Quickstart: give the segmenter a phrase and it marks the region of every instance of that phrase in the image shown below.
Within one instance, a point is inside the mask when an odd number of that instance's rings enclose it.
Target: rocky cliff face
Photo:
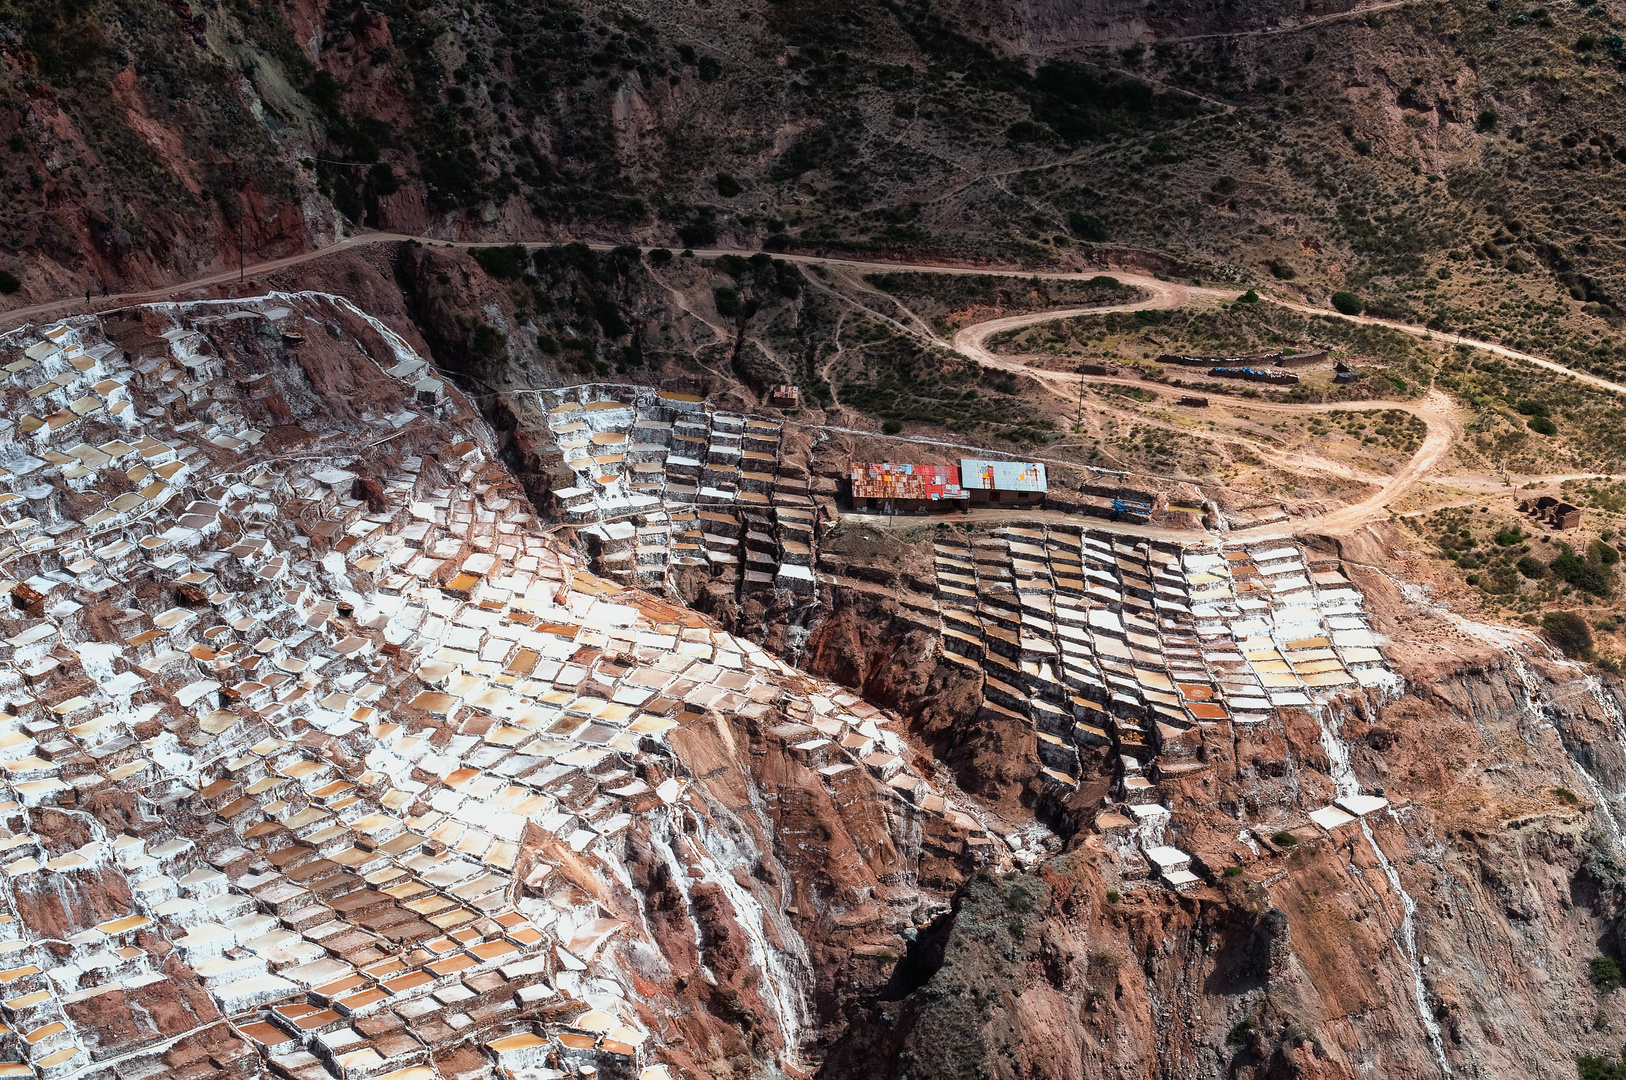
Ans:
[[[476,410],[452,387],[416,388],[418,335],[404,307],[388,311],[400,332],[336,299],[285,296],[263,301],[144,309],[67,328],[97,368],[114,411],[36,428],[13,448],[123,451],[114,437],[135,424],[190,463],[135,537],[216,528],[184,556],[236,592],[216,601],[97,540],[120,603],[61,604],[79,586],[36,574],[16,586],[6,628],[37,756],[11,763],[32,803],[3,811],[8,837],[31,854],[7,865],[7,904],[22,948],[63,989],[63,1029],[89,1057],[254,1076],[270,1068],[316,1080],[326,1058],[255,1039],[222,975],[267,965],[251,1011],[314,993],[324,1006],[352,991],[297,980],[372,969],[386,955],[425,967],[458,1010],[370,1011],[348,1026],[372,1047],[407,1047],[443,1077],[474,1077],[511,1058],[513,1032],[535,1033],[564,1063],[627,1064],[584,1019],[609,1001],[649,1042],[640,1061],[695,1075],[1102,1077],[1568,1076],[1574,1056],[1610,1050],[1626,1013],[1587,979],[1591,958],[1617,954],[1626,874],[1626,727],[1615,681],[1548,654],[1533,637],[1455,617],[1411,582],[1403,551],[1383,529],[1302,549],[1333,590],[1357,589],[1396,680],[1343,690],[1320,704],[1281,704],[1254,725],[1147,768],[1169,813],[1148,826],[1099,812],[1133,773],[1104,748],[1080,753],[1070,789],[1024,719],[946,650],[928,562],[908,542],[837,536],[806,634],[770,642],[804,662],[792,669],[672,602],[578,573],[577,554],[540,535]],[[421,830],[419,874],[464,850],[440,816],[468,779],[449,757],[406,767],[395,759],[419,738],[488,770],[509,759],[487,708],[507,707],[435,665],[482,662],[395,624],[391,565],[437,573],[423,603],[483,609],[452,574],[486,566],[492,605],[525,595],[556,636],[604,602],[604,618],[633,618],[646,643],[565,647],[578,680],[561,700],[607,700],[645,676],[683,697],[642,706],[676,723],[535,782],[581,829],[546,814],[516,848],[508,897],[565,951],[500,981],[436,969],[431,929],[354,937],[394,903],[338,872],[320,880],[324,923],[264,890],[337,858],[385,866],[371,839],[316,835],[329,780],[340,776]],[[257,709],[190,692],[230,667],[230,618],[186,613],[252,601],[278,665],[328,658],[282,712],[245,676],[211,679]],[[134,506],[123,471],[79,472],[60,457],[61,481],[27,496],[63,546],[100,505]],[[494,567],[470,560],[483,534],[450,535],[466,491],[470,519],[535,547],[537,589]],[[121,940],[143,973],[106,981],[79,937],[134,912],[153,920]],[[740,680],[705,662],[704,687],[657,674],[661,641],[744,658]],[[288,926],[211,956],[198,905],[226,913]],[[244,794],[245,747],[274,731],[296,740],[271,787]],[[385,689],[372,703],[400,720],[332,728],[362,677]],[[49,716],[147,678],[140,700],[111,698],[102,721],[59,727]],[[1142,853],[1170,847],[1189,855],[1195,878],[1176,889],[1160,884]],[[45,600],[76,648],[43,653],[26,636]],[[158,617],[191,652],[120,654]],[[276,551],[302,590],[239,569]],[[1309,816],[1356,794],[1388,800],[1360,815]],[[347,679],[345,654],[375,634],[378,661]],[[291,486],[263,499],[243,476],[274,468]],[[428,710],[451,688],[475,702],[453,720]],[[509,913],[494,908],[472,923],[497,944]],[[97,756],[150,771],[116,786]],[[353,289],[384,288],[376,268],[354,265]],[[242,498],[236,517],[208,526],[207,507]],[[898,710],[897,737],[879,730],[873,704]],[[276,651],[315,620],[301,656]],[[534,752],[562,755],[551,727]],[[34,363],[72,367],[62,347]],[[223,717],[258,725],[223,737]]]
[[[1163,841],[1194,853],[1207,883],[1185,894],[1144,888],[1106,831],[1085,826],[1066,840],[1066,851],[1018,874],[973,877],[956,897],[954,911],[922,935],[890,988],[872,997],[827,1061],[827,1074],[906,1076],[1090,1077],[1123,1076],[1572,1076],[1577,1055],[1610,1053],[1626,1018],[1619,997],[1593,987],[1587,962],[1618,949],[1622,864],[1623,737],[1619,686],[1582,666],[1553,658],[1536,639],[1458,619],[1375,568],[1388,562],[1383,545],[1363,541],[1344,548],[1379,628],[1394,645],[1404,689],[1350,696],[1317,710],[1283,709],[1267,731],[1172,788]],[[1384,795],[1389,808],[1329,830],[1298,824],[1306,810],[1354,789]],[[905,636],[875,633],[833,668],[869,677],[910,653]],[[861,611],[838,610],[813,635],[831,640],[887,623],[884,601]],[[917,734],[930,738],[932,704],[918,704]],[[978,729],[975,709],[960,709],[961,732]],[[1004,737],[1022,743],[1020,725],[1007,720]],[[1024,819],[1014,810],[1000,829]]]

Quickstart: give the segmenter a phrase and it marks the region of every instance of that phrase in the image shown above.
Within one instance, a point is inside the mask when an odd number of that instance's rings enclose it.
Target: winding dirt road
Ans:
[[[958,330],[952,342],[942,341],[917,317],[918,332],[880,315],[906,332],[954,350],[986,366],[1028,375],[1055,393],[1073,397],[1081,375],[1032,367],[1017,358],[999,356],[986,349],[987,339],[1000,332],[1083,315],[1185,307],[1197,303],[1233,302],[1241,293],[1239,289],[1194,286],[1118,269],[1079,271],[1040,271],[871,261],[800,254],[780,254],[775,257],[803,265],[823,265],[855,272],[908,272],[1082,281],[1103,272],[1143,291],[1144,298],[1126,304],[1036,312],[993,319]],[[1400,409],[1420,418],[1428,428],[1422,447],[1404,467],[1380,481],[1339,462],[1319,461],[1311,468],[1376,486],[1373,493],[1361,501],[1319,517],[1239,531],[1238,536],[1350,532],[1389,514],[1388,506],[1416,485],[1444,456],[1463,431],[1454,406],[1445,394],[1433,390],[1423,402],[1368,401],[1331,404],[1281,404],[1209,394],[1249,410],[1304,414],[1339,410]],[[31,319],[111,310],[132,304],[168,300],[237,283],[240,271],[229,269],[159,289],[92,298],[89,305],[77,297],[0,311],[0,327]],[[1593,387],[1626,395],[1626,386],[1505,346],[1365,316],[1350,316],[1275,295],[1269,300],[1298,312],[1386,328],[1421,338],[1465,345],[1534,365]],[[344,251],[374,245],[412,241],[455,248],[490,246],[492,241],[444,241],[400,234],[367,232],[351,236],[326,247],[248,266],[241,276],[247,279],[289,269]],[[1138,380],[1091,377],[1092,383],[1122,383],[1161,395],[1178,394],[1178,390]],[[697,250],[699,256],[750,255],[756,252],[716,248]],[[1280,454],[1256,442],[1238,437],[1267,459]],[[1310,463],[1301,455],[1280,465],[1303,468]],[[595,250],[609,250],[616,245],[590,241]],[[532,244],[559,242],[553,240],[512,242]]]
[[[1367,498],[1327,514],[1282,525],[1261,526],[1234,532],[1240,538],[1290,533],[1344,534],[1389,515],[1389,505],[1410,490],[1443,458],[1463,430],[1449,397],[1434,389],[1423,402],[1365,401],[1330,403],[1277,403],[1204,392],[1208,396],[1249,410],[1301,415],[1342,411],[1393,409],[1407,412],[1425,423],[1428,432],[1418,452],[1402,468],[1383,480]],[[1196,295],[1232,300],[1237,293],[1189,287],[1132,275],[1116,274],[1121,281],[1141,287],[1151,295],[1145,301],[1109,307],[1028,313],[986,321],[959,330],[951,347],[981,365],[1029,376],[1070,401],[1081,381],[1127,385],[1163,396],[1183,396],[1179,389],[1136,379],[1097,377],[1033,367],[1019,359],[990,352],[984,343],[996,333],[1086,314],[1187,306]],[[1365,483],[1373,481],[1347,468],[1319,468]],[[1280,456],[1247,440],[1242,440],[1278,460]],[[1284,467],[1291,467],[1287,461],[1276,461]]]

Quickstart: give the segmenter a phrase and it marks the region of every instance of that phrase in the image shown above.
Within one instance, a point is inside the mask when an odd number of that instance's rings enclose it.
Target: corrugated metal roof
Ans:
[[[989,490],[1047,492],[1047,481],[1044,464],[1038,463],[961,459],[960,470],[963,485],[969,490]]]
[[[952,466],[941,466],[886,463],[855,463],[851,466],[854,498],[909,499],[935,500],[967,498],[966,493],[960,485],[958,471]]]

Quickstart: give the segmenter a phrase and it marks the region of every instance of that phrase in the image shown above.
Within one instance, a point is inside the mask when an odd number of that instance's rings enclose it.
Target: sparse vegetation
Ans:
[[[964,323],[1001,315],[1060,308],[1128,303],[1141,295],[1141,291],[1102,274],[1083,282],[1061,281],[1038,278],[1026,279],[987,275],[893,272],[867,275],[865,281],[893,297],[908,310],[930,321],[937,333],[947,335]]]
[[[1571,611],[1548,612],[1542,619],[1542,631],[1551,643],[1571,659],[1588,659],[1592,656],[1594,644],[1592,631],[1583,618]]]

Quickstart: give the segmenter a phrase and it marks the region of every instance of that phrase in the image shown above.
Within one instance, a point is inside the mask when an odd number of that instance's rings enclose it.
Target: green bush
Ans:
[[[741,310],[740,298],[738,292],[731,288],[719,287],[714,289],[714,295],[715,305],[719,314],[729,319],[738,316]]]
[[[1221,176],[1211,186],[1211,191],[1217,195],[1227,196],[1236,192],[1240,184],[1231,176]]]
[[[1297,274],[1295,269],[1283,260],[1278,259],[1273,261],[1270,266],[1271,273],[1277,278],[1283,280],[1291,280],[1296,278]]]
[[[1550,409],[1545,403],[1528,400],[1519,400],[1515,407],[1520,414],[1527,416],[1536,416],[1545,417],[1550,415]]]
[[[1340,313],[1351,316],[1360,314],[1364,309],[1363,301],[1355,294],[1347,291],[1337,291],[1332,294],[1331,299],[1332,306]]]
[[[704,219],[697,219],[677,230],[680,239],[686,248],[705,247],[717,242],[717,231],[715,225],[712,221]]]
[[[1547,572],[1547,566],[1532,555],[1525,555],[1518,560],[1516,567],[1519,573],[1527,579],[1538,580],[1544,577]]]
[[[903,425],[901,421],[894,419],[889,419],[884,422],[883,427],[884,432],[891,435],[895,435],[901,433],[903,429]]]
[[[623,318],[617,305],[613,300],[605,297],[595,297],[592,301],[594,317],[608,337],[615,338],[628,333],[630,328]]]
[[[517,278],[525,271],[528,261],[525,248],[518,244],[499,247],[477,248],[470,250],[470,254],[489,276],[499,279],[510,279]]]
[[[1584,560],[1571,551],[1565,550],[1549,564],[1552,572],[1580,591],[1598,596],[1607,596],[1613,590],[1613,573],[1607,568]]]
[[[1542,619],[1542,629],[1547,638],[1570,659],[1587,659],[1592,655],[1593,641],[1591,629],[1579,615],[1573,612],[1550,612]],[[1620,985],[1617,967],[1616,972],[1616,986]]]
[[[501,354],[506,338],[497,328],[482,322],[475,326],[472,339],[472,348],[477,355],[488,358],[493,358]]]
[[[1233,864],[1225,867],[1223,872],[1225,877],[1236,877],[1241,875],[1244,871],[1243,866]]]
[[[1249,304],[1256,304],[1259,300],[1259,296],[1255,289],[1250,288],[1239,298],[1239,302]]]
[[[723,198],[731,198],[741,194],[743,188],[737,179],[731,174],[725,172],[717,174],[715,181],[716,189]]]
[[[1597,988],[1606,992],[1611,992],[1620,988],[1622,984],[1622,973],[1619,963],[1610,957],[1598,956],[1589,961],[1588,970],[1589,979]]]
[[[1273,843],[1281,847],[1295,847],[1299,842],[1298,837],[1292,833],[1287,831],[1277,832],[1271,839]]]
[[[1068,214],[1068,226],[1073,235],[1079,239],[1090,242],[1105,242],[1110,236],[1105,222],[1098,216],[1077,211],[1073,211]]]
[[[1499,114],[1493,109],[1485,109],[1478,116],[1475,127],[1480,133],[1488,133],[1494,131],[1499,123]]]
[[[661,267],[670,263],[674,257],[673,253],[670,249],[664,248],[654,248],[648,254],[648,259],[651,266],[656,267]]]
[[[1578,1080],[1626,1080],[1626,1064],[1618,1064],[1607,1058],[1584,1056],[1577,1058]]]
[[[1531,430],[1545,436],[1551,436],[1557,433],[1557,426],[1548,416],[1533,416],[1527,422],[1527,427]]]
[[[1227,1043],[1233,1045],[1239,1045],[1247,1041],[1256,1026],[1250,1019],[1243,1019],[1232,1027],[1227,1036]]]
[[[371,166],[368,172],[368,185],[374,195],[379,196],[387,196],[396,193],[400,188],[400,181],[388,163],[378,163]]]
[[[1600,540],[1594,540],[1589,549],[1589,559],[1605,566],[1613,566],[1620,562],[1621,556],[1619,551],[1612,546]]]
[[[1028,120],[1022,120],[1012,124],[1005,130],[1005,136],[1011,143],[1022,144],[1047,144],[1054,141],[1054,133],[1047,125]]]
[[[545,332],[539,332],[537,338],[537,345],[542,352],[549,355],[557,355],[560,351],[560,346],[557,340],[551,335]]]
[[[11,295],[19,291],[22,283],[16,275],[8,271],[0,270],[0,294]]]

